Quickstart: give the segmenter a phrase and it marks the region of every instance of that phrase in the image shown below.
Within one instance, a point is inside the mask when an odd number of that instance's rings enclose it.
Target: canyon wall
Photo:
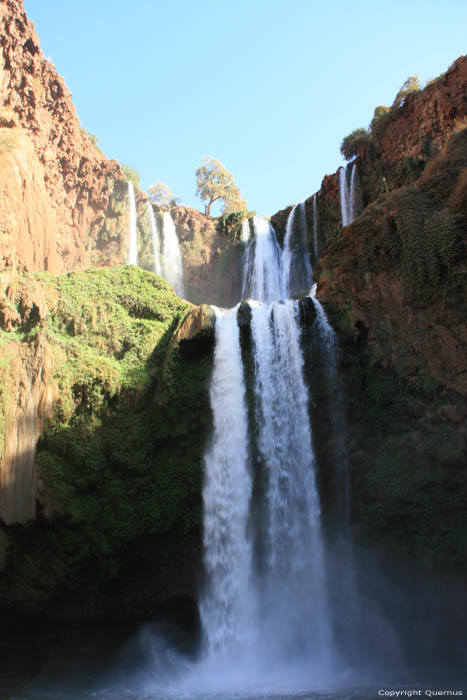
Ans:
[[[44,58],[38,37],[23,8],[22,0],[7,0],[0,4],[1,49],[0,60],[0,269],[24,264],[30,270],[48,270],[56,272],[122,263],[126,257],[128,223],[126,178],[118,162],[106,158],[93,143],[81,126],[73,105],[70,92],[52,64]]]

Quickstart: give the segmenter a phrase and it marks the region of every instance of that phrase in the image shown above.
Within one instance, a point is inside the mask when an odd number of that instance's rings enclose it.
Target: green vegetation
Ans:
[[[370,205],[360,218],[355,245],[355,264],[364,271],[390,268],[394,272],[399,271],[409,298],[418,304],[423,305],[433,302],[435,298],[443,298],[455,306],[463,303],[463,281],[460,275],[453,274],[455,267],[463,258],[463,239],[465,232],[465,218],[462,214],[447,207],[449,194],[454,191],[457,180],[461,175],[462,163],[467,157],[467,129],[453,134],[448,144],[446,154],[432,164],[418,185],[399,189],[392,192],[389,201]]]
[[[135,168],[121,163],[121,167],[124,174],[128,181],[132,183],[135,187],[139,187],[140,176],[137,172]]]
[[[401,107],[404,103],[408,94],[419,91],[421,88],[421,84],[418,76],[409,76],[402,86],[398,92],[392,105],[391,109],[397,109]]]
[[[206,202],[205,207],[205,215],[209,217],[211,207],[213,203],[219,200],[223,201],[223,214],[246,210],[247,206],[246,202],[243,198],[242,194],[235,184],[233,175],[229,173],[221,162],[209,156],[204,158],[202,164],[196,171],[197,185],[196,195],[200,196],[201,200]]]
[[[242,227],[243,221],[251,216],[251,212],[243,211],[234,211],[236,212],[227,213],[220,216],[217,223],[217,227],[220,232],[228,238],[229,242],[233,245],[238,243],[241,241]]]
[[[5,151],[13,150],[17,145],[17,139],[16,134],[12,133],[10,129],[0,129],[0,152]]]
[[[31,580],[42,580],[47,565],[67,572],[65,586],[77,584],[86,569],[92,566],[98,578],[112,578],[119,570],[121,553],[126,544],[144,536],[158,536],[171,532],[182,538],[199,532],[201,467],[205,436],[210,424],[208,385],[211,365],[210,353],[190,355],[190,341],[185,341],[182,349],[174,340],[174,334],[191,306],[174,296],[165,281],[136,266],[71,273],[57,276],[42,272],[36,275],[47,298],[50,311],[43,329],[54,356],[54,383],[58,394],[53,419],[47,421],[37,451],[37,461],[46,493],[45,511],[55,513],[50,527],[40,519],[33,527],[17,529],[15,549],[18,557],[32,549],[32,542],[42,553],[29,573]]]
[[[148,188],[148,193],[152,202],[158,205],[164,209],[169,209],[170,207],[178,205],[180,202],[180,198],[174,196],[167,184],[161,181],[157,181]]]
[[[350,160],[359,154],[361,149],[370,146],[374,140],[380,139],[387,125],[391,119],[396,114],[398,109],[403,105],[408,95],[421,89],[420,81],[417,76],[410,76],[404,83],[398,92],[391,107],[381,105],[375,108],[373,118],[368,129],[366,128],[358,128],[353,131],[344,138],[340,147],[340,151],[346,160]]]
[[[81,126],[80,130],[81,132],[93,145],[96,148],[102,153],[101,149],[98,145],[98,139],[96,135],[91,134],[88,130]]]
[[[371,142],[371,135],[368,130],[362,128],[358,128],[346,136],[343,140],[340,147],[340,151],[346,160],[350,160],[359,154],[361,149],[368,146]]]
[[[459,398],[444,391],[420,369],[410,380],[383,363],[376,348],[368,345],[363,325],[356,329],[349,308],[327,307],[329,317],[341,338],[341,367],[349,426],[351,465],[352,516],[360,539],[375,542],[388,551],[401,554],[425,568],[465,573],[465,553],[467,546],[467,514],[464,506],[467,495],[467,476],[459,443],[456,425],[446,419],[442,408],[455,405]],[[387,334],[383,321],[377,331],[382,342],[395,344],[395,328]],[[397,344],[402,346],[403,338]]]

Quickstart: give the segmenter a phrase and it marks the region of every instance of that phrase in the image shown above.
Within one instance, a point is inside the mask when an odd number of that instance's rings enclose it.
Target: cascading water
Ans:
[[[254,217],[253,222],[254,236],[245,252],[243,295],[257,299],[249,303],[251,314],[251,358],[249,415],[256,428],[249,437],[245,398],[247,394],[235,311],[216,319],[216,351],[210,394],[214,420],[214,438],[205,458],[206,470],[204,493],[204,531],[206,586],[201,605],[202,622],[207,645],[207,658],[211,665],[221,658],[237,658],[247,676],[264,676],[272,662],[278,669],[290,663],[302,663],[308,677],[326,673],[333,665],[333,642],[326,587],[326,559],[315,470],[316,466],[308,409],[310,399],[304,379],[298,302],[286,300],[294,280],[292,236],[297,233],[302,241],[304,221],[304,205],[297,205],[290,215],[282,254],[270,222]],[[250,465],[247,445],[255,456]],[[255,498],[251,497],[253,480],[256,485]],[[311,266],[306,256],[309,278],[311,282]]]
[[[350,204],[349,200],[350,196],[347,172],[347,165],[341,168],[340,173],[339,182],[340,180],[340,196],[341,218],[343,228],[351,223],[350,214]]]
[[[210,397],[214,420],[214,432],[211,444],[205,456],[205,480],[203,492],[204,510],[204,538],[206,587],[201,604],[201,613],[208,654],[218,659],[231,661],[253,641],[255,603],[250,589],[252,547],[247,530],[252,484],[248,461],[248,426],[243,369],[237,320],[237,308],[223,314],[218,313],[216,323],[216,343],[213,372],[210,389]]]
[[[134,189],[132,182],[128,182],[129,208],[130,217],[129,228],[129,243],[128,264],[137,266],[137,226],[136,207]]]
[[[162,257],[162,272],[164,277],[173,287],[178,296],[183,297],[185,293],[184,289],[183,270],[178,238],[173,220],[169,212],[164,212],[163,217],[163,234]]]
[[[280,262],[281,258],[281,251],[276,239],[274,229],[268,221],[255,216],[253,220],[254,235],[245,252],[242,298],[249,298],[269,302],[284,297]]]
[[[265,477],[265,506],[262,579],[264,618],[267,637],[276,636],[275,654],[282,660],[288,656],[296,658],[306,654],[322,667],[329,664],[332,645],[325,586],[325,570],[320,517],[320,506],[315,474],[315,461],[308,412],[308,393],[303,377],[303,358],[301,352],[297,302],[287,301],[253,307],[251,325],[254,353],[255,378],[254,389],[257,408],[258,448],[264,465]]]
[[[160,253],[160,238],[158,226],[156,218],[154,212],[153,208],[149,200],[147,203],[147,207],[150,229],[151,238],[153,247],[154,255],[154,272],[161,277],[162,273],[162,269]]]
[[[349,225],[362,212],[362,203],[360,186],[357,166],[353,162],[350,174],[350,179],[347,173],[347,165],[340,169],[340,199],[342,227]]]
[[[282,280],[282,287],[285,296],[291,296],[310,289],[312,282],[312,269],[309,258],[308,249],[308,231],[305,208],[305,203],[301,202],[292,209],[287,220],[280,265]]]

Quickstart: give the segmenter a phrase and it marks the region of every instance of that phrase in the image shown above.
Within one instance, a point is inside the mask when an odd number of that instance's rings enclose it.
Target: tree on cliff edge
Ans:
[[[220,199],[224,204],[222,212],[224,214],[247,209],[247,205],[240,190],[235,184],[233,175],[229,173],[221,162],[209,156],[203,158],[202,165],[196,170],[197,186],[196,195],[200,196],[201,200],[205,202],[205,215],[210,216],[211,205]]]
[[[180,198],[174,196],[167,184],[161,181],[157,181],[148,188],[148,193],[152,202],[160,206],[165,209],[167,209],[180,203]]]

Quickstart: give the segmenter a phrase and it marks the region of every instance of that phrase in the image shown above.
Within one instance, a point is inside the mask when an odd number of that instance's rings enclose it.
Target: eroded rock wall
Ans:
[[[44,58],[38,37],[24,11],[22,0],[7,0],[0,4],[1,49],[0,60],[0,214],[0,268],[23,263],[31,270],[48,270],[56,272],[122,263],[126,259],[128,219],[126,179],[118,163],[108,159],[95,147],[81,127],[73,106],[71,94],[51,63]]]

